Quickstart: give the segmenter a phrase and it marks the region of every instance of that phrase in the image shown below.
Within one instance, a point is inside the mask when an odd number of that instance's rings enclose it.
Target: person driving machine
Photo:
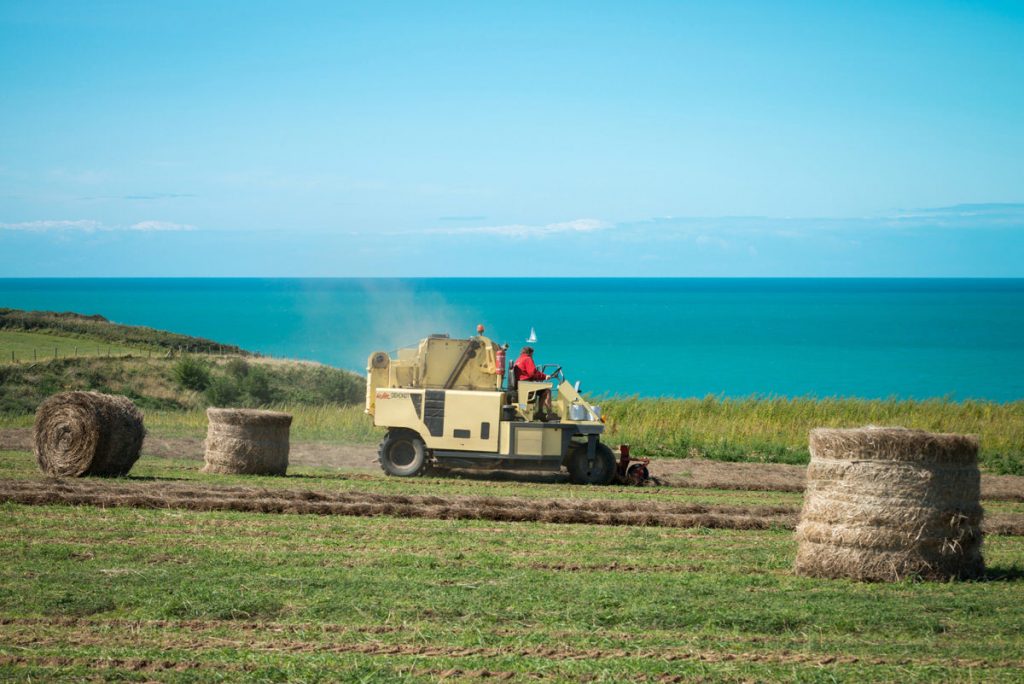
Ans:
[[[521,350],[520,355],[514,364],[513,369],[517,380],[536,381],[544,381],[550,377],[539,370],[532,359],[534,348],[525,345]],[[545,420],[551,420],[556,417],[552,410],[551,389],[538,391],[538,403]]]

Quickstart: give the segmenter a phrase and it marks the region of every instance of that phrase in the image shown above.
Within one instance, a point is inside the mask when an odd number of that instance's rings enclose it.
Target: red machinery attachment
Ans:
[[[495,374],[499,376],[504,376],[505,370],[506,352],[504,348],[498,347],[495,352]]]
[[[617,467],[616,480],[622,484],[635,485],[643,485],[652,479],[648,467],[650,460],[649,458],[636,459],[631,458],[628,444],[621,444],[619,448],[620,452],[620,457]]]

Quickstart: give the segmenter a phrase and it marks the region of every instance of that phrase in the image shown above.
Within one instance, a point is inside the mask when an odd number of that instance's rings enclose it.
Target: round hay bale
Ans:
[[[233,474],[285,475],[288,465],[289,443],[289,433],[292,416],[281,412],[245,409],[208,408],[207,412],[208,420],[208,432],[205,444],[205,465],[202,472]]]
[[[795,570],[800,575],[873,581],[894,581],[909,577],[928,579],[975,578],[984,572],[981,525],[983,513],[980,503],[980,474],[977,464],[978,442],[976,436],[932,433],[902,428],[869,427],[856,429],[813,429],[810,434],[811,460],[808,469],[804,503],[796,533],[798,548]]]
[[[44,473],[56,477],[105,476],[120,476],[128,473],[139,456],[145,433],[142,414],[130,399],[125,397],[92,392],[77,391],[54,395],[45,400],[37,410],[34,426],[34,451],[37,463]]]

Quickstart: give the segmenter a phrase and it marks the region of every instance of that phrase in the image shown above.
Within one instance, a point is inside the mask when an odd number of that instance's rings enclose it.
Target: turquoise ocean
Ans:
[[[362,372],[370,352],[411,345],[432,332],[469,337],[483,323],[487,335],[518,352],[533,327],[537,362],[562,364],[568,376],[592,394],[656,396],[816,396],[981,399],[1008,401],[1024,399],[1024,279],[199,279],[0,279],[0,307],[100,314],[115,322],[146,326],[210,338],[269,355],[310,359]]]

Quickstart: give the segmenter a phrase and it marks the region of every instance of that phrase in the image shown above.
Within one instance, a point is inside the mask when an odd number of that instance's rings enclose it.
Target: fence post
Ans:
[[[54,359],[57,359],[57,348],[55,345],[54,350]]]
[[[15,352],[12,348],[11,354],[11,358],[12,364],[15,360]]]

